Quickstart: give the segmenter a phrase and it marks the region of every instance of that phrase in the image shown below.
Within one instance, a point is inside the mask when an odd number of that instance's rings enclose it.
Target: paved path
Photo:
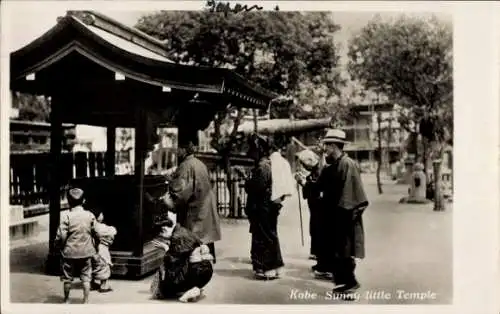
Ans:
[[[367,210],[364,216],[367,258],[359,263],[357,274],[362,285],[357,303],[374,303],[397,304],[414,303],[443,304],[452,302],[452,206],[445,212],[432,212],[432,205],[408,205],[398,204],[399,199],[406,194],[407,187],[390,183],[384,184],[384,194],[378,196],[373,178],[365,178],[366,186],[372,204]],[[331,282],[312,279],[309,270],[313,263],[307,260],[308,252],[308,216],[306,204],[302,201],[306,243],[301,247],[300,228],[297,200],[293,200],[283,210],[279,223],[280,240],[286,265],[284,278],[276,281],[265,282],[253,280],[249,258],[250,238],[247,221],[224,221],[223,226],[223,240],[217,243],[218,262],[215,266],[215,275],[206,290],[207,297],[200,303],[209,304],[309,304],[342,303],[337,300],[331,300],[328,293],[332,287]],[[61,303],[62,297],[62,286],[57,277],[42,274],[43,264],[48,248],[46,241],[48,234],[45,229],[37,238],[11,243],[11,302]],[[109,303],[176,302],[151,300],[149,293],[150,277],[138,281],[112,280],[115,291],[108,294],[91,293],[91,303]],[[427,293],[425,300],[405,299],[403,293],[397,290],[414,293]],[[71,297],[73,303],[80,303],[81,290],[74,290]],[[47,228],[48,220],[46,216],[40,218],[42,227]]]

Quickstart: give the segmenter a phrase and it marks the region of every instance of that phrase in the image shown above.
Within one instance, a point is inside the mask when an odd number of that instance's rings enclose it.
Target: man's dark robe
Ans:
[[[317,168],[313,169],[306,179],[306,182],[303,187],[302,192],[303,196],[307,201],[310,213],[310,219],[309,228],[311,240],[311,248],[310,253],[318,258],[320,254],[321,236],[321,216],[319,215],[321,210],[321,205],[320,192],[317,186],[317,180],[321,171],[318,166]]]
[[[322,195],[323,220],[329,228],[324,229],[332,231],[328,240],[333,246],[333,258],[349,258],[353,257],[360,258],[365,258],[365,250],[364,231],[362,217],[364,210],[369,205],[362,183],[359,169],[356,163],[345,154],[344,154],[331,164],[323,169],[318,182]]]
[[[221,237],[220,221],[217,206],[216,197],[212,187],[209,172],[205,164],[193,155],[188,155],[180,164],[177,168],[170,186],[170,191],[174,202],[177,215],[177,220],[181,225],[189,230],[199,237],[203,243],[207,244],[219,241]]]

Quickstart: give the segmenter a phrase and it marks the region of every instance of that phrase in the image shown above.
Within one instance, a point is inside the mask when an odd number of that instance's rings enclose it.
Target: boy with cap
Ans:
[[[67,194],[67,198],[70,208],[69,212],[62,216],[60,225],[57,232],[55,242],[57,246],[61,249],[62,265],[62,273],[61,280],[63,281],[64,295],[64,302],[69,304],[69,296],[73,279],[75,275],[80,277],[83,285],[83,302],[87,304],[90,290],[90,283],[92,276],[92,269],[91,258],[96,253],[92,235],[94,231],[95,217],[91,212],[84,210],[83,205],[84,201],[83,190],[76,188],[71,188]]]

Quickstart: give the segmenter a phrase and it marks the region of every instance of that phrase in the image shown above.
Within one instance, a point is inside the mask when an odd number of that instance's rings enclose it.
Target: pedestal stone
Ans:
[[[424,168],[421,163],[417,163],[413,168],[413,172],[411,175],[410,181],[409,196],[404,198],[400,200],[400,204],[401,203],[426,204],[430,202],[426,197],[426,191],[427,183],[426,176],[424,172]]]
[[[24,218],[24,211],[23,206],[19,205],[11,205],[10,208],[10,221],[9,219],[10,224],[16,223],[23,220]]]

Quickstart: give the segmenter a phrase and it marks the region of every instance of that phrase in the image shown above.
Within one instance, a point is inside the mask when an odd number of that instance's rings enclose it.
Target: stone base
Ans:
[[[163,261],[164,251],[156,248],[149,244],[144,245],[144,254],[138,257],[132,255],[132,252],[121,252],[111,251],[113,265],[112,270],[112,278],[118,278],[123,277],[133,279],[138,279],[150,274],[158,269]],[[61,275],[60,260],[60,256],[57,252],[53,254],[49,254],[46,265],[46,272],[51,275]]]
[[[19,222],[21,221],[25,218],[24,213],[23,206],[17,205],[10,205],[10,223],[12,224],[15,222]]]
[[[410,204],[427,204],[431,203],[431,201],[427,199],[423,198],[417,198],[403,197],[399,202],[399,203]]]
[[[111,252],[113,264],[112,271],[112,276],[115,277],[140,278],[152,273],[158,269],[163,261],[164,251],[153,247],[147,244],[144,246],[144,252],[142,256],[138,257],[132,256],[131,252]]]
[[[37,236],[40,232],[39,228],[39,224],[37,220],[30,218],[26,219],[23,219],[19,221],[12,222],[9,227],[9,232],[10,240],[16,240],[28,238],[30,237]]]

